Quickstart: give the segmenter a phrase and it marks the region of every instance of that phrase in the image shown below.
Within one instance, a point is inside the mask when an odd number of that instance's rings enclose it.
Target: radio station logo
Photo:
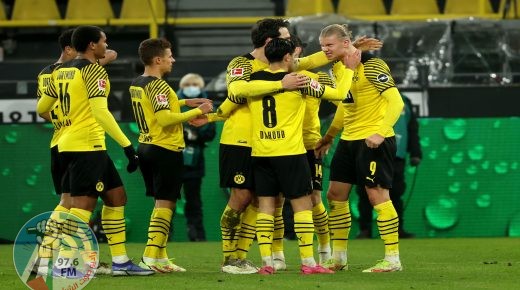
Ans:
[[[13,249],[13,259],[17,274],[25,285],[32,289],[38,290],[49,289],[82,289],[91,281],[94,276],[99,263],[99,248],[97,240],[89,225],[76,216],[65,212],[54,211],[40,214],[27,221],[20,230],[16,238]]]

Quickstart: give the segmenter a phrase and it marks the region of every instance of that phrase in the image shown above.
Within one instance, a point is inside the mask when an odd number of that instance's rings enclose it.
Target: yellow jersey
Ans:
[[[249,147],[251,146],[251,125],[249,108],[245,105],[246,101],[244,94],[250,95],[272,93],[282,89],[281,81],[273,82],[257,82],[252,90],[246,92],[241,89],[243,96],[239,95],[233,94],[229,88],[232,83],[236,81],[249,81],[249,78],[252,73],[268,68],[268,64],[256,59],[251,54],[248,54],[234,58],[228,65],[226,79],[228,90],[228,98],[218,109],[216,114],[211,114],[208,118],[214,121],[219,120],[221,116],[227,118],[224,125],[220,141],[221,144],[235,145]],[[309,56],[295,60],[298,70],[307,70],[327,64],[328,60],[323,52],[318,52]]]
[[[321,98],[306,97],[305,100],[306,104],[304,117],[303,122],[303,139],[304,145],[306,150],[312,150],[315,148],[315,144],[319,141],[321,137],[320,128],[320,119],[318,114],[321,102]],[[319,72],[312,75],[308,75],[312,78],[318,80],[318,82],[324,85],[327,85],[331,87],[335,87],[335,84],[331,77],[325,72]]]
[[[297,155],[305,153],[306,151],[303,141],[303,133],[302,129],[306,103],[304,97],[309,98],[321,98],[325,93],[326,87],[312,80],[307,87],[298,90],[290,91],[286,91],[282,90],[277,93],[263,97],[249,98],[247,100],[251,113],[252,127],[253,131],[252,138],[252,156],[280,156]],[[281,71],[272,71],[268,69],[250,75],[251,81],[259,80],[268,81],[280,81],[289,72]],[[335,92],[330,95],[336,95]]]
[[[250,110],[246,103],[247,102],[246,98],[235,96],[228,96],[228,100],[239,105],[229,116],[225,122],[222,130],[220,142],[222,144],[243,146],[247,147],[251,147],[251,121]],[[247,54],[243,56],[235,57],[229,64],[227,68],[227,73],[226,80],[227,86],[234,81],[242,80],[249,81],[252,73],[262,70],[268,67],[268,64],[256,59],[251,54]]]
[[[52,80],[44,93],[53,98],[57,98],[59,102],[59,108],[63,115],[62,126],[63,131],[59,140],[58,147],[60,152],[67,151],[89,151],[106,150],[105,139],[105,131],[99,123],[95,119],[91,111],[89,99],[94,98],[107,98],[110,91],[110,83],[105,69],[97,63],[92,63],[86,59],[75,59],[64,63],[52,73]]]
[[[179,118],[177,122],[171,124],[166,126],[160,126],[156,113],[163,110],[168,110],[174,114],[183,115],[180,108],[181,104],[174,90],[168,84],[165,80],[150,76],[138,76],[132,83],[129,89],[132,101],[132,106],[135,118],[139,128],[140,134],[138,139],[140,143],[157,145],[166,149],[178,152],[182,151],[185,145],[182,122],[187,120],[187,118]]]
[[[46,67],[38,74],[37,81],[37,99],[41,98],[44,93],[52,80],[52,75],[53,71],[57,69],[62,63],[56,63]],[[57,145],[61,133],[62,121],[63,117],[60,109],[59,108],[59,102],[56,102],[55,106],[49,113],[50,118],[53,125],[54,129],[53,135],[50,144],[51,148]]]
[[[395,87],[394,81],[391,75],[388,65],[382,60],[378,58],[362,55],[362,61],[355,69],[350,90],[347,97],[339,105],[343,111],[343,131],[340,139],[349,140],[359,140],[364,139],[378,132],[383,124],[388,105],[388,101],[381,95],[384,91]],[[385,132],[383,137],[389,137],[394,136],[394,132],[391,128]]]

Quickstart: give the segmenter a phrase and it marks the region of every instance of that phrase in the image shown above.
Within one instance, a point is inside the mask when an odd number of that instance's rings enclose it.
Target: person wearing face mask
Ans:
[[[186,202],[184,211],[187,221],[187,225],[188,237],[190,241],[206,241],[203,219],[201,193],[202,178],[205,176],[205,168],[204,151],[207,142],[213,140],[216,134],[216,128],[215,123],[210,123],[200,127],[195,127],[187,124],[183,127],[186,146],[183,152],[184,160],[183,188]],[[189,73],[182,77],[179,85],[180,89],[177,93],[179,99],[204,98],[208,97],[204,89],[204,80],[200,75],[193,73]]]

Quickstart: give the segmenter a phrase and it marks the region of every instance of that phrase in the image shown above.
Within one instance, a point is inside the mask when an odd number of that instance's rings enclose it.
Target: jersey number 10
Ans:
[[[145,117],[144,111],[140,102],[133,101],[132,103],[133,111],[139,130],[141,133],[145,134],[149,133],[149,129],[146,122]]]

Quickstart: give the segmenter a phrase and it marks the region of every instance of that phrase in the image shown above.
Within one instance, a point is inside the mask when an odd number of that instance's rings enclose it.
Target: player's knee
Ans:
[[[251,203],[252,199],[252,194],[250,190],[246,189],[238,189],[234,188],[231,195],[228,203],[231,207],[236,208],[240,211],[242,211]]]
[[[327,193],[327,199],[330,200],[340,200],[340,198],[341,194],[337,191],[329,189]]]

